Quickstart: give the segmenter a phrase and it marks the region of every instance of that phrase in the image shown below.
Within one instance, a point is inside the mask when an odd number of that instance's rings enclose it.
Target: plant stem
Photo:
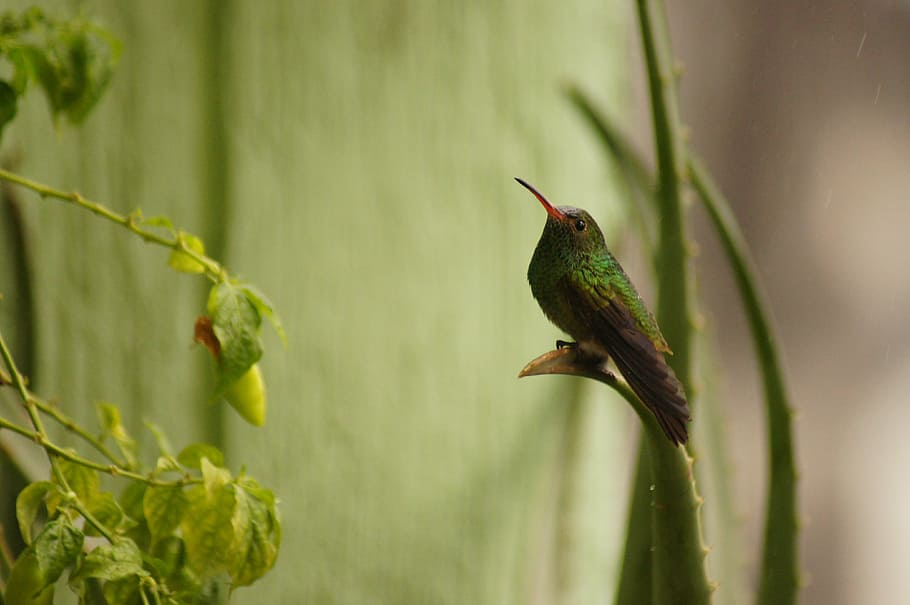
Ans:
[[[65,428],[79,436],[107,459],[111,461],[116,467],[127,468],[130,466],[125,461],[120,459],[104,444],[71,418],[65,414],[55,406],[31,394],[34,402],[38,409],[52,418]]]
[[[102,536],[112,543],[114,538],[112,532],[91,514],[74,493],[58,463],[58,453],[53,449],[47,446],[51,445],[34,401],[30,396],[25,386],[24,380],[17,368],[5,341],[0,333],[0,350],[10,376],[21,398],[35,430],[35,438],[44,448],[48,457],[54,477],[66,493],[68,502],[83,516],[87,523],[95,527]]]
[[[655,23],[655,14],[660,21],[664,6],[657,0],[638,0],[637,4],[650,93],[657,165],[657,199],[659,210],[659,236],[656,256],[659,290],[657,314],[663,334],[675,353],[670,362],[683,385],[691,396],[690,350],[691,332],[688,269],[689,256],[685,243],[685,227],[681,201],[680,178],[683,174],[674,82],[667,55],[669,44],[667,33]]]
[[[616,594],[615,603],[621,605],[653,602],[653,584],[650,580],[651,576],[652,557],[651,553],[650,490],[652,472],[649,456],[649,447],[646,438],[642,434],[639,444],[636,469],[632,484],[632,492],[628,512],[627,529],[623,560]]]
[[[770,323],[764,296],[746,242],[728,203],[698,159],[689,157],[688,167],[691,180],[710,216],[731,264],[747,315],[762,376],[768,427],[769,453],[769,472],[762,563],[757,604],[762,605],[789,605],[795,602],[799,587],[797,543],[798,523],[796,497],[796,475],[792,425],[793,413],[787,394],[773,330]]]
[[[30,429],[0,417],[0,429],[7,429],[34,441],[47,452],[52,466],[52,471],[62,486],[66,486],[66,480],[59,471],[55,462],[58,457],[94,470],[115,476],[121,476],[151,485],[163,487],[176,487],[203,482],[200,478],[187,475],[177,480],[163,480],[136,473],[118,464],[101,464],[78,455],[53,443],[49,438],[43,426],[40,416],[37,412],[39,399],[28,390],[22,377],[17,368],[2,334],[0,334],[0,353],[9,371],[9,375],[0,372],[0,381],[7,381],[16,388],[34,427]],[[83,429],[79,429],[80,436],[88,433]],[[70,419],[65,426],[76,425]]]
[[[675,353],[669,361],[687,394],[691,405],[695,394],[692,381],[691,358],[690,284],[684,215],[682,208],[680,179],[683,174],[681,141],[669,39],[662,2],[658,0],[637,0],[637,7],[651,102],[657,170],[657,192],[659,232],[655,261],[659,290],[657,315],[663,334]],[[652,514],[652,558],[651,581],[654,587],[653,602],[657,605],[676,603],[709,603],[711,592],[704,569],[704,549],[698,517],[700,502],[697,498],[679,501],[673,493],[669,500],[660,502],[654,497],[655,505],[672,507],[672,513],[685,516],[689,522],[673,526],[663,525],[672,517],[671,510],[653,509]],[[667,441],[651,435],[652,488],[656,491],[677,489],[672,482],[681,480],[673,473],[682,473],[691,481],[691,459],[675,457]],[[634,546],[642,548],[640,539]],[[645,489],[639,483],[634,489]],[[626,557],[636,554],[627,552]]]
[[[141,218],[134,214],[124,215],[116,212],[101,204],[85,198],[78,193],[62,191],[26,178],[6,170],[0,169],[0,179],[20,185],[37,193],[44,198],[49,197],[70,203],[117,224],[121,225],[147,242],[157,244],[185,254],[204,267],[206,274],[213,280],[224,279],[227,271],[215,260],[190,248],[179,233],[172,237],[165,237],[142,226]]]
[[[80,437],[118,467],[125,468],[129,466],[126,462],[118,459],[114,453],[88,431],[54,405],[45,401],[26,388],[29,397],[30,397],[40,412],[48,415],[66,429]],[[0,368],[0,385],[7,384],[13,384],[11,378]],[[12,425],[4,427],[15,431]],[[5,421],[0,417],[0,426]]]

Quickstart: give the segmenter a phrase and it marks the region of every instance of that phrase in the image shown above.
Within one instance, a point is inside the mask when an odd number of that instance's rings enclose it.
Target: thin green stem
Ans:
[[[797,542],[798,526],[796,495],[796,474],[792,424],[793,412],[788,398],[774,333],[756,271],[743,235],[728,203],[699,160],[690,157],[688,167],[691,180],[715,226],[732,267],[748,319],[763,381],[769,440],[769,478],[762,561],[757,602],[761,605],[789,605],[795,602],[799,587]]]
[[[58,463],[58,454],[46,445],[50,445],[41,417],[33,400],[25,387],[25,382],[17,367],[4,339],[0,333],[0,350],[10,376],[21,398],[35,430],[35,438],[44,448],[49,460],[54,477],[65,492],[70,503],[85,519],[89,523],[97,529],[99,533],[109,541],[113,541],[113,533],[91,514],[76,496]]]
[[[118,467],[127,468],[130,467],[126,462],[120,459],[106,446],[97,438],[54,405],[45,401],[27,389],[28,394],[40,412],[49,416],[65,428],[81,438]],[[12,379],[0,368],[0,387],[4,384],[12,384]],[[0,417],[0,427],[4,419]]]
[[[119,458],[106,446],[97,438],[55,406],[31,394],[36,407],[43,413],[49,416],[69,431],[77,435],[85,441],[106,458],[112,462],[115,466],[123,468],[129,468],[129,464],[125,461]]]
[[[0,179],[20,185],[37,193],[44,198],[52,198],[67,202],[124,227],[147,242],[156,244],[183,253],[204,267],[206,274],[212,279],[224,279],[226,271],[222,265],[213,259],[192,249],[179,233],[171,237],[166,237],[144,227],[140,217],[135,214],[124,215],[116,212],[97,202],[90,200],[75,192],[65,192],[32,180],[12,172],[0,168]]]
[[[0,416],[0,429],[6,429],[32,440],[47,452],[52,465],[55,478],[61,481],[61,485],[66,485],[65,479],[56,467],[55,461],[56,457],[117,477],[123,477],[143,482],[149,485],[164,487],[178,487],[202,482],[201,478],[187,475],[175,480],[164,480],[143,475],[117,464],[102,464],[80,456],[71,450],[63,448],[50,441],[37,410],[39,400],[26,388],[24,379],[19,373],[11,354],[1,333],[0,336],[0,352],[9,371],[8,376],[0,371],[0,381],[6,381],[15,387],[25,406],[34,427],[33,429],[14,423]],[[86,433],[85,429],[80,429],[81,433]]]

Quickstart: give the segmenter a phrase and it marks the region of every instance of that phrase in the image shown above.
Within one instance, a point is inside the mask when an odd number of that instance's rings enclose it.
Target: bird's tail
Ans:
[[[645,356],[633,355],[614,355],[613,360],[631,388],[648,409],[654,414],[662,430],[674,444],[686,444],[688,437],[687,422],[691,419],[684,390],[672,369],[666,362],[662,354],[655,349],[652,355]]]

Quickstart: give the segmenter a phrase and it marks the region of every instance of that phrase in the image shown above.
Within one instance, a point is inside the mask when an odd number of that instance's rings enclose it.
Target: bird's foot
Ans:
[[[556,349],[559,350],[566,348],[576,348],[579,346],[576,342],[557,340],[556,343]]]

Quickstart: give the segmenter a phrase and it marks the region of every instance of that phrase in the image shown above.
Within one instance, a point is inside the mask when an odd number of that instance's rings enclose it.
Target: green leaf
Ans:
[[[26,544],[31,544],[32,540],[31,531],[47,492],[57,489],[53,483],[46,481],[41,481],[29,484],[19,494],[16,501],[16,515],[21,535]]]
[[[37,82],[44,92],[51,110],[52,115],[56,116],[59,110],[60,100],[59,102],[61,84],[57,72],[49,59],[47,50],[33,45],[22,45],[19,50],[20,60],[28,66],[28,72]]]
[[[234,485],[221,483],[220,487],[210,490],[202,486],[193,487],[187,494],[189,503],[187,511],[181,524],[181,528],[187,549],[188,564],[192,570],[204,577],[209,577],[226,570],[232,565],[234,558],[235,531],[234,516],[236,505]]]
[[[152,227],[162,227],[176,236],[176,230],[170,218],[163,215],[155,215],[157,216],[150,217],[142,221],[144,225]]]
[[[184,466],[190,468],[201,469],[201,458],[206,458],[216,466],[223,466],[224,462],[224,457],[222,452],[214,446],[206,443],[196,443],[185,447],[177,456],[178,461]]]
[[[74,578],[96,578],[101,580],[114,581],[121,580],[133,576],[145,576],[149,575],[147,571],[143,569],[141,552],[135,543],[127,538],[117,537],[112,544],[98,546],[91,550],[84,558],[81,564],[74,574]]]
[[[268,319],[285,346],[287,346],[287,338],[280,319],[269,299],[257,288],[250,284],[239,284],[240,288],[262,317]]]
[[[189,503],[182,487],[167,487],[149,486],[146,490],[143,505],[144,514],[153,538],[156,541],[174,532],[180,524]]]
[[[12,568],[9,575],[5,580],[6,586],[2,601],[8,605],[52,605],[54,594],[54,586],[45,581],[45,576],[39,566],[33,548],[27,548],[18,558]]]
[[[152,567],[153,573],[160,577],[166,578],[183,567],[185,562],[186,554],[186,548],[183,539],[175,535],[169,535],[158,541],[149,549],[148,556],[144,556],[144,562]]]
[[[13,75],[10,83],[17,95],[25,94],[30,76],[30,68],[27,59],[20,48],[12,48],[7,52],[6,56],[13,65]]]
[[[157,459],[155,472],[156,474],[168,472],[179,472],[182,470],[177,460],[172,456],[161,456]]]
[[[58,459],[58,465],[67,481],[68,485],[76,494],[81,501],[85,503],[91,500],[98,492],[100,485],[100,479],[97,471],[64,459]]]
[[[190,273],[205,273],[205,266],[183,251],[177,250],[172,250],[168,260],[168,265],[172,268],[179,272]],[[182,240],[187,247],[194,252],[200,255],[205,255],[204,245],[201,239],[191,233],[181,232],[178,235],[178,239]]]
[[[269,490],[256,489],[248,490],[240,486],[236,492],[237,506],[238,512],[235,516],[235,529],[239,539],[235,547],[236,556],[232,565],[228,570],[233,582],[233,587],[249,585],[264,575],[274,564],[277,558],[280,536],[280,532],[274,512],[274,498]]]
[[[116,529],[122,527],[126,519],[125,513],[123,509],[112,494],[108,492],[100,492],[91,500],[85,504],[93,517],[106,527]],[[85,523],[85,535],[96,536],[100,535],[94,527],[87,523]]]
[[[101,402],[96,404],[96,408],[104,437],[109,436],[113,438],[123,456],[126,460],[129,467],[135,469],[138,465],[138,447],[136,442],[127,431],[121,420],[119,408],[111,403]]]
[[[17,112],[18,94],[13,85],[4,80],[0,79],[0,133],[2,133],[4,126],[10,122],[15,116]]]
[[[138,598],[139,585],[139,578],[135,575],[131,575],[119,580],[105,582],[102,588],[102,592],[107,605],[133,605],[140,602]]]
[[[46,94],[53,116],[64,113],[72,124],[81,122],[100,98],[110,80],[120,52],[119,42],[104,30],[80,19],[49,29],[45,48],[31,47],[30,62],[40,85]]]
[[[261,320],[259,312],[243,290],[226,281],[222,281],[212,287],[207,304],[208,312],[212,319],[213,330],[221,346],[219,365],[220,375],[215,395],[220,396],[230,385],[246,373],[248,369],[260,359],[263,351],[259,331]]]
[[[66,567],[74,563],[81,551],[84,539],[83,532],[71,525],[66,516],[60,516],[48,523],[37,537],[34,544],[34,551],[39,566],[44,576],[45,586],[56,582]]]
[[[144,520],[144,497],[147,487],[145,483],[137,482],[133,482],[128,485],[121,494],[120,502],[126,514],[131,518],[140,522]]]
[[[231,481],[231,473],[226,469],[213,465],[207,458],[203,457],[200,462],[200,466],[203,477],[203,484],[205,488],[210,494],[214,494],[225,485]]]

